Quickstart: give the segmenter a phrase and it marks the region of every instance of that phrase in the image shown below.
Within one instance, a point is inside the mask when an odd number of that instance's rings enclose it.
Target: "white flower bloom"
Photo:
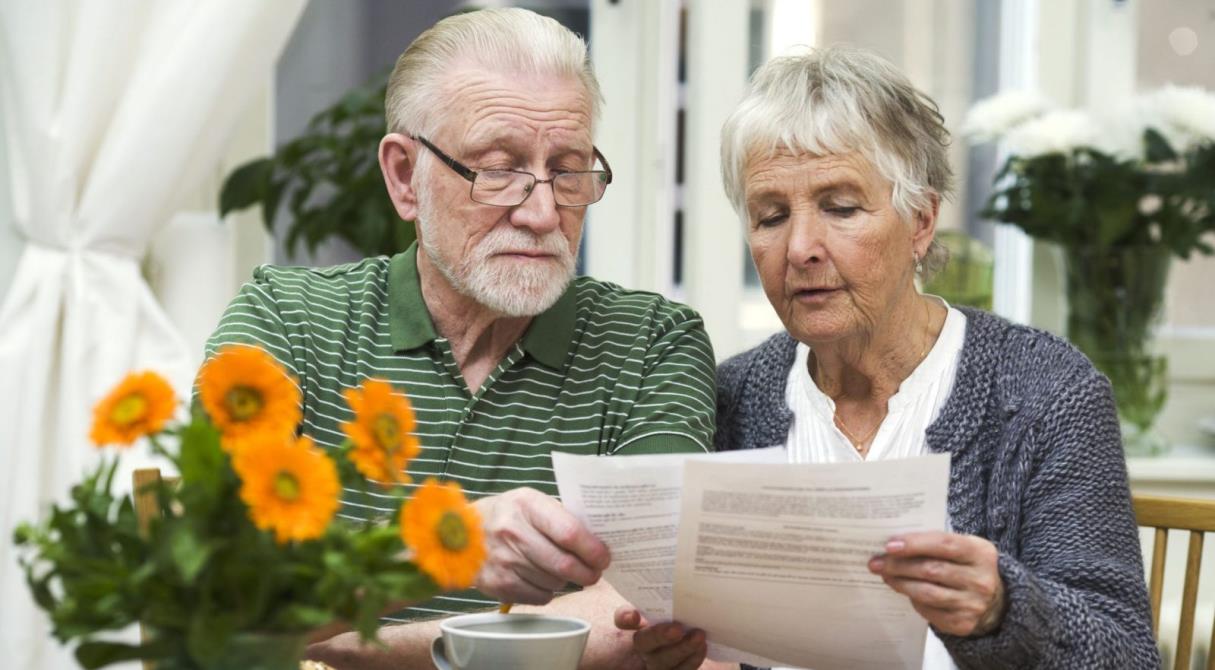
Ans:
[[[1134,160],[1143,160],[1145,156],[1145,147],[1143,139],[1145,129],[1150,123],[1142,105],[1125,103],[1113,108],[1093,111],[1099,127],[1095,147],[1109,154]]]
[[[1016,127],[1045,113],[1052,107],[1042,96],[1034,92],[1024,91],[1008,91],[979,101],[969,110],[963,125],[963,133],[979,141],[988,141],[1000,138]]]
[[[1018,126],[1009,132],[1006,137],[1007,148],[1011,154],[1027,158],[1053,153],[1066,153],[1075,148],[1084,146],[1097,148],[1097,141],[1100,134],[1097,125],[1089,114],[1074,110],[1058,110],[1049,112]]]
[[[1215,141],[1215,94],[1198,87],[1182,87],[1170,85],[1139,97],[1137,108],[1144,126],[1154,128],[1164,136],[1175,150],[1183,151],[1203,143]]]

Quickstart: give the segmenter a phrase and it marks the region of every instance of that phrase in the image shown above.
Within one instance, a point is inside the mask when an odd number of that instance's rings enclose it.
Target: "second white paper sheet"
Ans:
[[[896,533],[945,529],[949,455],[938,455],[864,463],[760,465],[689,460],[684,466],[683,492],[674,583],[674,619],[704,630],[712,643],[759,654],[785,664],[818,670],[860,668],[916,670],[921,667],[927,625],[906,599],[866,569],[869,557],[882,553],[885,542]]]
[[[787,462],[787,453],[784,447],[702,454],[669,454],[626,456],[585,456],[556,452],[552,456],[555,477],[562,503],[610,548],[613,560],[604,575],[609,583],[652,622],[670,621],[672,616],[672,584],[684,462],[690,459],[705,459],[718,462],[783,464]]]

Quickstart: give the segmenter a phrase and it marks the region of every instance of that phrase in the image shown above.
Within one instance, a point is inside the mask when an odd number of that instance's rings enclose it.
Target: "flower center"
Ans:
[[[276,496],[287,501],[294,501],[300,496],[300,487],[297,478],[291,473],[284,470],[277,473],[274,479],[273,483]]]
[[[123,426],[127,426],[144,417],[146,413],[148,404],[143,395],[135,393],[124,397],[115,404],[110,414],[110,418],[113,423]]]
[[[232,419],[239,421],[246,421],[256,416],[263,407],[262,395],[256,389],[245,386],[234,386],[224,395],[224,401]]]
[[[390,452],[394,451],[399,444],[399,439],[400,435],[399,424],[396,418],[390,414],[382,413],[375,417],[373,424],[373,433],[381,448]]]
[[[469,539],[468,531],[463,519],[457,512],[447,511],[442,516],[437,525],[437,531],[440,541],[444,548],[450,551],[459,551],[467,546]]]

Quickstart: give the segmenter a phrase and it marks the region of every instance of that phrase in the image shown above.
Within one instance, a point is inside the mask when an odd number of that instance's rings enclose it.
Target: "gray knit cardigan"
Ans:
[[[989,313],[963,308],[968,321],[954,388],[939,416],[926,432],[929,449],[952,454],[948,509],[953,530],[989,539],[1000,550],[998,569],[1005,585],[1008,610],[999,630],[973,639],[938,633],[959,668],[1159,668],[1160,662],[1153,635],[1136,523],[1133,516],[1118,422],[1109,382],[1070,344],[1050,334],[1010,323]],[[785,401],[786,380],[794,361],[796,341],[784,332],[718,366],[717,450],[755,448],[784,444],[794,416]]]

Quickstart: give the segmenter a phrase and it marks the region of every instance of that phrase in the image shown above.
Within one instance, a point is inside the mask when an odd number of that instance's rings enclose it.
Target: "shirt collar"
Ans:
[[[389,325],[391,343],[394,351],[398,352],[419,347],[436,339],[437,333],[423,299],[417,269],[418,244],[416,240],[408,249],[393,256],[390,261],[388,281]]]
[[[389,264],[388,291],[390,339],[394,351],[404,351],[422,346],[436,339],[438,334],[423,300],[417,268],[418,245],[416,241],[407,250],[392,257]],[[576,316],[576,293],[572,281],[560,298],[548,309],[534,318],[520,341],[523,350],[541,363],[551,368],[560,369],[563,365],[573,340]]]
[[[574,283],[570,282],[563,293],[553,305],[533,319],[521,341],[522,348],[535,359],[548,367],[559,370],[563,367],[567,354],[573,343],[576,315],[576,292]]]

